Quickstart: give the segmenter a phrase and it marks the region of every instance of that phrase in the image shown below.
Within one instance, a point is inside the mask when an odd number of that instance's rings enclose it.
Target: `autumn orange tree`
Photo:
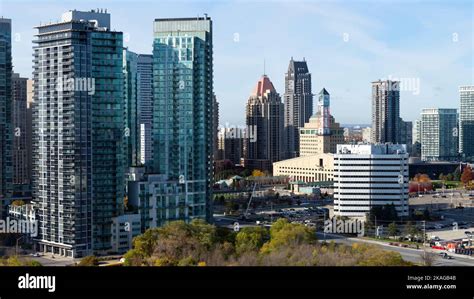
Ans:
[[[469,166],[465,167],[461,176],[461,181],[465,187],[467,185],[473,180],[473,175],[472,168],[468,165]]]
[[[413,179],[414,182],[423,183],[430,183],[431,181],[430,177],[426,174],[422,174],[418,173],[418,175],[417,173]]]
[[[252,172],[252,176],[255,177],[261,177],[265,175],[263,171],[262,173],[262,171],[258,169],[254,169]]]

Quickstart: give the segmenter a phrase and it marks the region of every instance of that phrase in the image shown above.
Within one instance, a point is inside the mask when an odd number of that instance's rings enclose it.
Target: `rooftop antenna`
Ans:
[[[266,76],[266,66],[265,59],[264,57],[263,66],[263,71],[264,69],[263,75]]]

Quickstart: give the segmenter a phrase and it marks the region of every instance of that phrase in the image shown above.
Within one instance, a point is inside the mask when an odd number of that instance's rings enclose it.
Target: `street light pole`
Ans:
[[[19,240],[23,239],[24,237],[25,236],[21,236],[21,237],[16,239],[16,243],[15,252],[16,256],[18,256],[18,244]]]
[[[374,216],[375,224],[374,222],[375,228],[374,233],[374,237],[378,237],[378,232],[377,234],[378,230],[377,223],[377,218],[375,214]]]
[[[324,242],[326,242],[326,236],[325,227],[326,223],[325,225],[326,221],[326,214],[324,211],[324,217],[323,230]]]

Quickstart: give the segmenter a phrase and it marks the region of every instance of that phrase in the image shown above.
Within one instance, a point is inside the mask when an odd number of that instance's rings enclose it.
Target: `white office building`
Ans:
[[[381,205],[394,204],[399,216],[408,216],[409,211],[408,204],[408,160],[409,156],[406,150],[406,145],[382,144],[359,144],[355,145],[337,145],[337,152],[334,156],[334,216],[364,217],[369,213],[372,206]]]

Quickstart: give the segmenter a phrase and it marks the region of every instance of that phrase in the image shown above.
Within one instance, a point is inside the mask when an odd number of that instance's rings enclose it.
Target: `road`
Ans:
[[[410,248],[397,247],[382,243],[383,242],[371,241],[367,240],[358,238],[349,238],[344,236],[326,233],[326,241],[335,241],[333,242],[351,246],[355,243],[366,243],[375,245],[384,248],[382,249],[400,253],[403,259],[407,261],[415,263],[422,264],[423,260],[422,259],[423,250],[412,249]],[[474,266],[474,259],[467,258],[461,257],[456,256],[455,258],[450,260],[441,258],[438,254],[433,265],[434,266]],[[319,240],[323,240],[325,235],[321,232],[317,232],[316,234]],[[434,252],[441,252],[439,251],[431,251]]]

